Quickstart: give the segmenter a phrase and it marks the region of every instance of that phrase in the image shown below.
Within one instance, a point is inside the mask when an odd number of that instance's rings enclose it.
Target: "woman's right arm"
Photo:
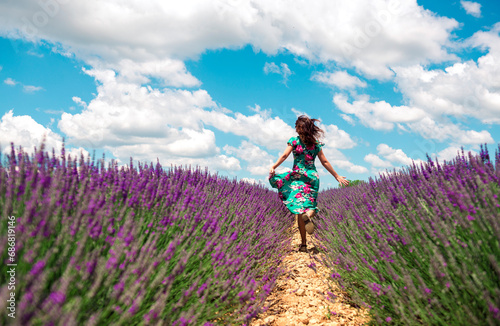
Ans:
[[[322,149],[321,149],[318,154],[318,158],[327,171],[331,173],[334,177],[341,185],[346,186],[350,183],[349,182],[345,177],[341,176],[339,176],[337,172],[333,169],[332,165],[329,162],[324,154]]]
[[[292,145],[288,145],[284,152],[283,153],[278,159],[274,165],[270,168],[270,175],[274,175],[275,174],[275,170],[282,162],[286,160],[292,151],[293,149]]]

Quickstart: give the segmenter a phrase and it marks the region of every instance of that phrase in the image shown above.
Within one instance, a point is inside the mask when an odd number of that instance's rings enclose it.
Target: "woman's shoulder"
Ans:
[[[294,146],[295,145],[299,142],[300,142],[300,140],[298,136],[293,136],[288,140],[287,144]]]

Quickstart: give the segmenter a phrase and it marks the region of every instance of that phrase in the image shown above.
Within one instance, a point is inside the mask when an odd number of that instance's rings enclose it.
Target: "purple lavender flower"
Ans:
[[[57,304],[61,304],[65,301],[66,297],[64,293],[56,291],[57,292],[52,292],[49,296],[52,301]]]
[[[30,272],[31,275],[35,276],[37,275],[44,269],[45,265],[45,261],[41,260],[43,261],[38,261],[38,262],[34,264]]]

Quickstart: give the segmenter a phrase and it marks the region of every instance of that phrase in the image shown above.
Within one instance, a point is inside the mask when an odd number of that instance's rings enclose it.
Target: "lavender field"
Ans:
[[[2,215],[1,233],[7,235],[8,216],[16,216],[15,242],[16,282],[16,320],[1,314],[0,324],[37,325],[84,325],[152,324],[181,325],[243,324],[252,319],[259,311],[279,274],[281,256],[290,239],[285,232],[292,220],[277,197],[270,190],[214,175],[198,169],[163,168],[158,164],[132,166],[132,160],[129,169],[119,168],[114,164],[105,165],[99,160],[66,160],[64,155],[49,154],[41,149],[31,157],[13,149],[0,171],[0,204]],[[1,236],[0,247],[3,265],[8,264],[7,236]],[[8,273],[1,273],[0,280],[2,298],[7,298]],[[1,300],[0,308],[5,313],[7,301]]]
[[[295,221],[272,190],[211,174],[204,170],[173,167],[165,168],[155,164],[120,167],[83,157],[67,160],[64,152],[59,154],[45,152],[43,148],[30,156],[13,148],[0,169],[0,206],[2,214],[0,231],[7,236],[8,216],[15,216],[16,308],[16,320],[1,315],[0,324],[39,325],[116,325],[123,324],[208,325],[246,325],[259,313],[282,270],[281,261],[291,240],[287,231]],[[442,325],[498,325],[500,321],[500,200],[500,153],[492,161],[484,147],[480,156],[461,155],[451,162],[441,163],[432,161],[346,188],[322,191],[319,198],[318,232],[314,234],[326,264],[331,270],[330,283],[338,285],[351,296],[353,305],[369,306],[373,324]],[[4,265],[8,264],[8,237],[1,236],[0,251]],[[0,294],[6,299],[8,291],[8,275],[3,272],[0,276]],[[5,312],[8,302],[1,300],[0,307]]]
[[[496,151],[495,160],[491,160],[486,148],[481,147],[480,156],[458,155],[452,162],[440,163],[430,160],[422,166],[413,165],[402,171],[345,189],[333,189],[321,193],[318,201],[323,210],[320,221],[318,237],[326,254],[325,262],[332,270],[332,279],[351,295],[354,304],[369,306],[374,324],[435,325],[500,325],[500,152]]]

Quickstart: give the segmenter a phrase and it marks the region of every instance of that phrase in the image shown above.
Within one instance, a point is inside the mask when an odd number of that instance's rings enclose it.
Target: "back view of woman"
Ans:
[[[277,188],[279,193],[280,198],[292,214],[296,214],[302,243],[298,251],[307,252],[306,235],[306,230],[311,235],[314,231],[314,225],[311,220],[317,210],[317,197],[319,190],[319,176],[314,163],[316,157],[318,157],[323,166],[332,174],[341,185],[348,185],[348,181],[343,177],[337,174],[325,156],[322,150],[324,144],[318,141],[324,132],[314,124],[318,119],[311,119],[303,115],[297,118],[295,126],[298,135],[289,139],[287,148],[270,170],[269,182],[273,188]],[[285,161],[291,152],[293,152],[294,162],[292,171],[279,174],[275,174],[275,169],[284,161]]]

